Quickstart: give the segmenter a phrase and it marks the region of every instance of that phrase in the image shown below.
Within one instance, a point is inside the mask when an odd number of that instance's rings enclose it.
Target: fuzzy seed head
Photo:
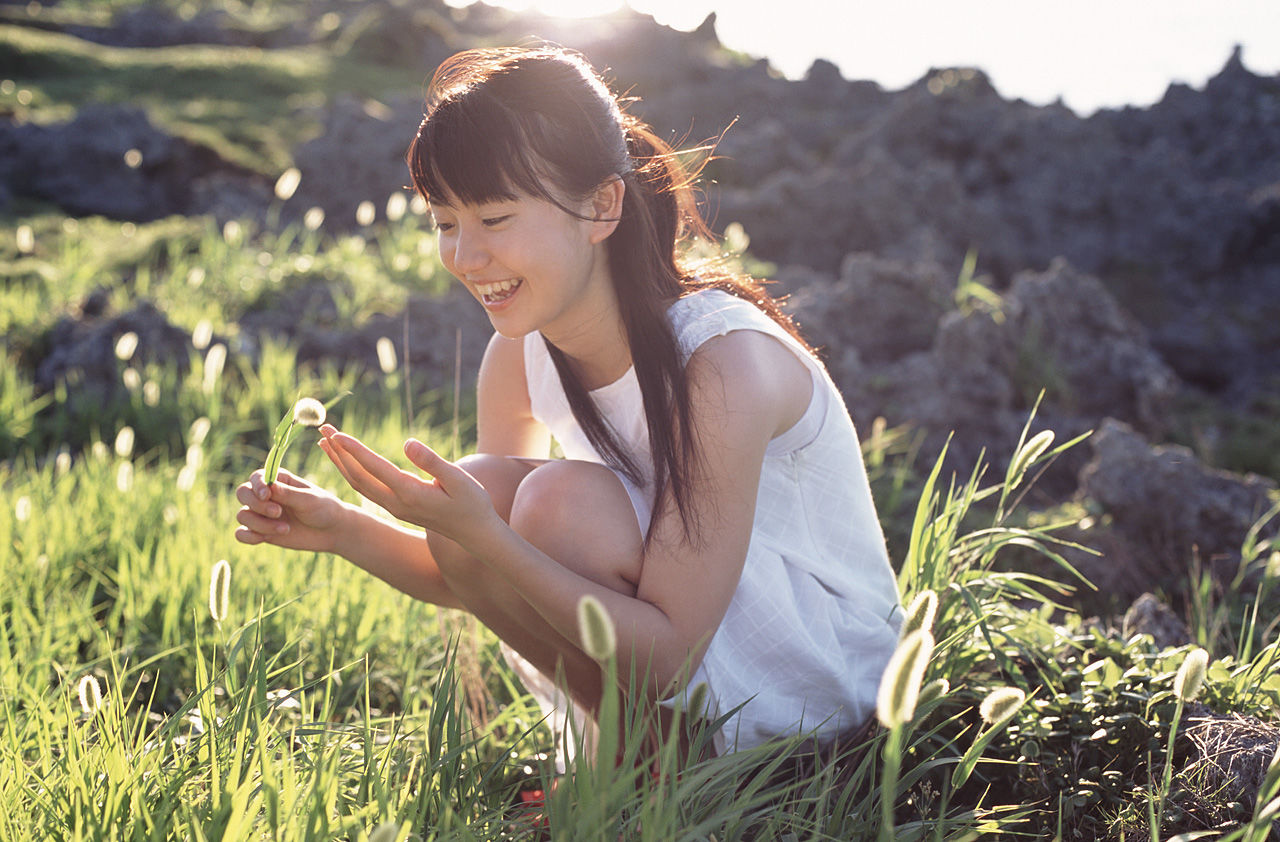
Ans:
[[[195,326],[192,333],[192,346],[198,350],[203,350],[207,348],[212,340],[213,336],[213,330],[211,322],[207,319],[202,319]]]
[[[687,710],[690,716],[699,717],[704,716],[707,712],[707,706],[709,695],[709,685],[704,681],[694,686],[687,696]]]
[[[33,228],[28,225],[20,225],[16,232],[16,242],[19,252],[25,254],[29,254],[33,252],[35,248],[35,240]]]
[[[77,689],[79,703],[84,713],[91,716],[100,710],[103,705],[103,698],[100,684],[93,675],[85,675],[80,679]]]
[[[362,227],[372,225],[375,220],[376,214],[376,209],[372,201],[364,200],[357,205],[356,214],[356,223]]]
[[[387,821],[379,824],[370,831],[368,838],[368,842],[396,842],[399,836],[401,828],[398,823],[391,821]]]
[[[224,559],[218,561],[211,570],[209,599],[210,614],[213,620],[220,626],[227,614],[229,605],[229,591],[231,576],[231,569],[228,561]]]
[[[324,423],[326,416],[326,411],[324,405],[314,398],[305,397],[298,400],[294,407],[293,419],[295,423],[305,426],[316,427]]]
[[[950,691],[949,681],[945,678],[938,678],[929,682],[922,687],[919,697],[918,705],[922,705],[944,696]]]
[[[902,639],[890,659],[881,680],[877,697],[877,717],[885,727],[892,728],[908,723],[913,718],[919,697],[922,680],[934,647],[934,638],[928,630],[918,629]]]
[[[984,722],[993,725],[1000,724],[1013,716],[1025,701],[1025,693],[1021,689],[1012,687],[1003,687],[992,691],[981,703],[979,711]]]
[[[206,353],[203,367],[202,390],[204,394],[211,395],[222,372],[226,362],[227,354],[226,344],[218,343],[211,346]]]
[[[134,471],[132,463],[126,461],[119,464],[117,468],[116,477],[116,484],[117,490],[121,493],[126,493],[132,490],[134,479]]]
[[[130,331],[121,335],[117,340],[115,347],[115,355],[122,361],[129,361],[133,356],[137,348],[139,339],[137,333]]]
[[[129,458],[132,454],[135,441],[135,434],[133,428],[129,426],[124,426],[119,431],[116,437],[114,445],[116,454],[122,458]]]
[[[198,469],[189,463],[180,469],[176,479],[176,486],[179,492],[188,493],[194,488],[198,473]]]
[[[391,339],[385,336],[379,338],[376,343],[376,350],[380,368],[384,374],[391,374],[396,370],[398,361],[395,346]]]
[[[29,496],[24,495],[18,498],[15,505],[15,519],[19,522],[25,522],[30,518],[32,509],[32,502]]]
[[[189,436],[190,446],[197,446],[202,445],[211,429],[211,422],[209,418],[205,416],[201,416],[192,423],[189,429]]]
[[[578,625],[584,651],[592,658],[598,661],[605,661],[616,653],[616,631],[613,623],[602,603],[593,595],[584,595],[578,602],[577,611]]]
[[[313,206],[306,211],[303,218],[303,223],[305,228],[310,231],[314,231],[319,229],[323,223],[325,218],[325,213],[323,209],[317,206]]]
[[[924,590],[918,594],[907,609],[906,619],[901,630],[900,639],[914,631],[921,630],[932,631],[938,605],[938,598],[935,592],[931,590]]]
[[[1009,474],[1016,482],[1027,469],[1049,449],[1053,442],[1055,437],[1052,430],[1044,430],[1031,438],[1018,451],[1013,458]]]
[[[405,215],[408,209],[408,200],[403,192],[399,191],[391,194],[388,198],[385,209],[385,214],[387,219],[392,222],[399,222]]]
[[[275,184],[274,191],[277,198],[282,201],[288,201],[294,195],[300,184],[301,178],[301,174],[299,169],[295,167],[290,167],[280,175]]]
[[[1191,701],[1199,692],[1205,679],[1208,661],[1208,652],[1201,648],[1195,648],[1184,659],[1174,679],[1174,692],[1177,697],[1184,702]]]

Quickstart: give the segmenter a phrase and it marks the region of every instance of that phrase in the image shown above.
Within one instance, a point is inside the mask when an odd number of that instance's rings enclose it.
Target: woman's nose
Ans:
[[[483,242],[483,238],[474,234],[458,232],[454,239],[453,250],[453,262],[457,271],[463,274],[475,273],[483,269],[489,260],[489,253]]]

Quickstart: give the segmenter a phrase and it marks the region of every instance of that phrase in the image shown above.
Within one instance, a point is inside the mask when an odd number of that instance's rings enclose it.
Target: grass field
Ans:
[[[427,236],[414,216],[363,232],[363,244],[298,228],[224,230],[198,219],[139,225],[66,219],[47,211],[7,221],[0,233],[7,360],[0,395],[5,460],[0,467],[0,534],[7,534],[0,643],[0,834],[10,839],[355,839],[390,821],[404,838],[518,838],[538,830],[510,819],[520,780],[545,773],[551,736],[484,631],[461,616],[414,603],[338,559],[236,544],[233,487],[264,459],[274,421],[296,396],[353,393],[333,410],[340,424],[390,452],[412,431],[448,451],[454,438],[452,384],[416,383],[413,416],[406,424],[399,371],[299,367],[289,346],[267,344],[253,356],[192,344],[185,359],[150,360],[122,336],[114,338],[116,388],[87,407],[70,375],[50,394],[37,391],[24,362],[49,329],[96,288],[109,289],[107,318],[146,297],[184,331],[234,339],[237,320],[271,288],[288,289],[298,265],[343,267],[342,310],[355,322],[442,282],[417,238]],[[1173,741],[1180,773],[1164,780],[1172,724],[1185,714],[1173,684],[1189,648],[1158,651],[1148,638],[1118,639],[1053,606],[1075,581],[1064,567],[1059,584],[1014,572],[1001,558],[1057,554],[1053,526],[1007,510],[1021,485],[1054,450],[1035,437],[1003,478],[928,476],[902,431],[878,429],[867,434],[868,462],[893,540],[904,600],[935,593],[934,649],[918,682],[926,688],[912,716],[841,762],[779,774],[781,750],[718,758],[655,784],[636,770],[603,764],[583,769],[549,804],[553,838],[816,839],[870,838],[892,823],[900,837],[964,838],[996,828],[1089,839],[1222,825],[1253,839],[1265,838],[1277,794],[1276,767],[1258,797],[1222,799],[1207,769],[1187,771],[1188,745]],[[1242,580],[1256,588],[1229,602],[1206,597],[1197,643],[1214,655],[1198,699],[1220,714],[1248,714],[1265,730],[1280,705],[1274,599],[1258,569],[1278,564],[1276,550],[1262,541],[1246,548]],[[304,435],[285,465],[335,489],[342,483]],[[983,723],[977,706],[991,691],[1021,689],[1028,701],[995,726]],[[400,250],[429,267],[401,284],[380,270]],[[212,569],[225,558],[231,572],[225,610],[210,595]],[[896,783],[886,790],[882,757],[896,757]]]

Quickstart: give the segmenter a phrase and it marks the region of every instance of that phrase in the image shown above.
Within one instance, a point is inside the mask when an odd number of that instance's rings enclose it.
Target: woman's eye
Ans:
[[[489,227],[495,226],[505,221],[510,218],[510,215],[503,215],[501,216],[485,218],[482,220],[483,224]]]
[[[436,230],[441,233],[445,233],[449,231],[454,227],[452,223],[436,222],[435,225]]]

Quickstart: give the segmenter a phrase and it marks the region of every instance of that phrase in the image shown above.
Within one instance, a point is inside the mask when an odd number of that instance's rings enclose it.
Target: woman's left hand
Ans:
[[[320,427],[321,439],[319,443],[353,489],[397,518],[437,533],[465,546],[500,520],[487,492],[475,478],[416,439],[406,441],[404,451],[407,458],[432,478],[426,479],[400,468],[353,437],[327,424]]]

